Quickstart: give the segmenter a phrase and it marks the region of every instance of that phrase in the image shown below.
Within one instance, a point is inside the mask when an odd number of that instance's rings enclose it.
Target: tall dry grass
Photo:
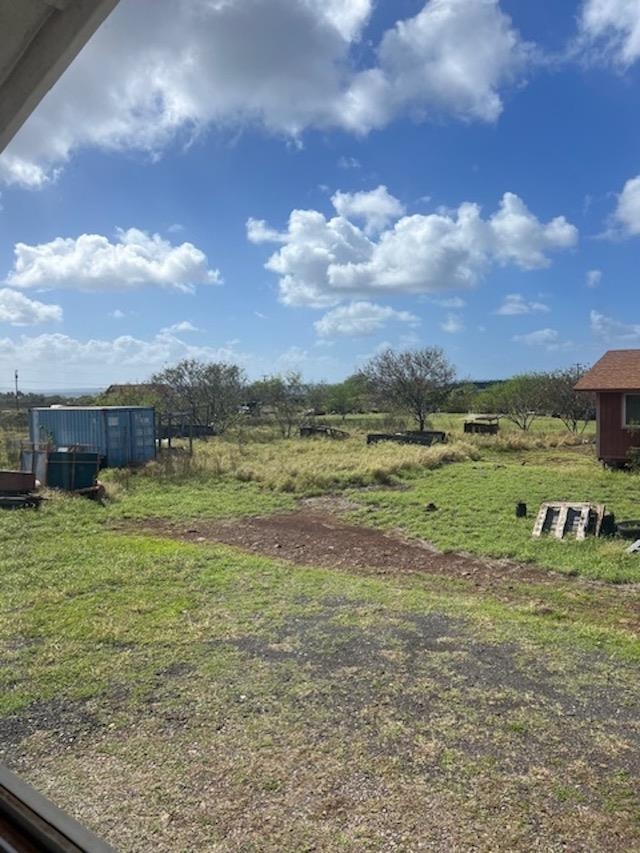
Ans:
[[[475,447],[489,449],[496,452],[514,452],[532,450],[539,450],[579,446],[593,443],[593,437],[587,437],[567,431],[564,432],[542,433],[523,432],[500,434],[496,436],[473,436],[471,440]]]
[[[367,446],[361,438],[335,441],[320,439],[289,439],[276,442],[252,441],[241,443],[221,439],[195,443],[193,457],[181,449],[165,454],[141,471],[143,476],[165,479],[175,482],[191,480],[195,478],[208,479],[232,478],[242,482],[255,482],[271,490],[299,494],[317,494],[335,489],[396,484],[401,475],[432,469],[448,464],[480,458],[480,450],[468,441],[426,448],[413,445],[382,443]]]

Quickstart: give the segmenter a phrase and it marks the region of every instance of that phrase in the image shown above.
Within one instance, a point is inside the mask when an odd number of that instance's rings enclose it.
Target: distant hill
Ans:
[[[71,398],[85,396],[92,396],[104,392],[104,386],[100,387],[84,388],[63,388],[53,389],[49,388],[31,389],[30,388],[29,393],[45,396],[54,396],[67,397]]]

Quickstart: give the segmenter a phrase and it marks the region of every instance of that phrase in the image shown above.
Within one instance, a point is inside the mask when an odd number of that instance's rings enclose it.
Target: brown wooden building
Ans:
[[[640,447],[640,349],[608,350],[602,357],[576,384],[576,390],[596,393],[597,440],[597,456],[606,464],[618,467],[626,462],[628,451],[633,447]]]

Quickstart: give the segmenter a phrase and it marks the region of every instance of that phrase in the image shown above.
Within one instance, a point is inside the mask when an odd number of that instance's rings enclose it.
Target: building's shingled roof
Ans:
[[[575,385],[575,390],[586,391],[640,391],[640,349],[628,349],[624,350],[609,350],[601,358]]]

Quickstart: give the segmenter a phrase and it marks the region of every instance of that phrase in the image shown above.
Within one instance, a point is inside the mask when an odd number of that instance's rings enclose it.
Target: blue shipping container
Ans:
[[[99,454],[105,458],[105,464],[109,467],[120,467],[147,462],[156,456],[155,433],[155,410],[151,407],[63,407],[35,408],[30,411],[30,441],[36,443],[49,443],[56,449],[72,447]]]

